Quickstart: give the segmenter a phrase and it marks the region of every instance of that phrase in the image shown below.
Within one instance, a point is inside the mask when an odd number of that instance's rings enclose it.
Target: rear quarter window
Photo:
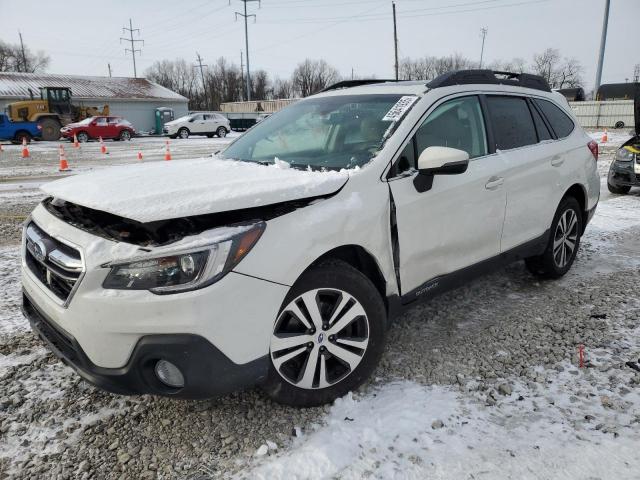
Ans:
[[[536,144],[538,141],[534,124],[529,108],[525,99],[520,97],[502,96],[487,96],[486,98],[489,112],[489,116],[492,123],[496,149],[505,150]]]
[[[541,110],[559,139],[566,137],[572,132],[575,126],[574,123],[568,115],[561,110],[558,106],[547,100],[536,99],[534,100]]]

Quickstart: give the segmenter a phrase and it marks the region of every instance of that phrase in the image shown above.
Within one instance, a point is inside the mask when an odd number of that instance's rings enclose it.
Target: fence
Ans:
[[[297,101],[299,99],[281,99],[277,100],[264,100],[256,101],[234,102],[221,103],[221,111],[227,113],[274,113],[291,104]]]
[[[634,100],[622,100],[620,101],[591,101],[569,102],[569,104],[582,127],[595,128],[634,128]]]

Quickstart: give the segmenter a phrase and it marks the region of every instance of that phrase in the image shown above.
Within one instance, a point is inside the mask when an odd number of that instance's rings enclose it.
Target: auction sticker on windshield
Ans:
[[[418,98],[417,96],[402,96],[396,103],[385,115],[382,119],[382,121],[388,121],[395,122],[399,120],[410,108],[413,104]]]

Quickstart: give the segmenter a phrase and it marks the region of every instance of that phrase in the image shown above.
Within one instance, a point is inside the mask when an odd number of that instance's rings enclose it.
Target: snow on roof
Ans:
[[[185,97],[144,78],[83,76],[48,74],[41,74],[6,72],[0,72],[0,98],[22,99],[30,97],[29,88],[35,97],[39,97],[39,87],[69,87],[74,98],[81,99],[129,99],[152,100],[167,100],[188,101]]]

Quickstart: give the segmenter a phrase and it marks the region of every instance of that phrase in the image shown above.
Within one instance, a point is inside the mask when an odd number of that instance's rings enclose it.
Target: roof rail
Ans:
[[[440,75],[425,85],[429,88],[436,88],[455,85],[478,84],[498,84],[516,86],[550,92],[551,90],[546,80],[542,77],[538,75],[488,70],[474,69],[476,70],[463,70],[453,71]]]
[[[390,82],[396,82],[396,80],[386,79],[356,79],[354,80],[344,80],[331,85],[320,91],[319,93],[345,88],[349,88],[354,87],[371,84]]]

